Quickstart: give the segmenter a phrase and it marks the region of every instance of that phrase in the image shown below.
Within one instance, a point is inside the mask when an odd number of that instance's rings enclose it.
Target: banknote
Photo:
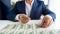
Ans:
[[[54,30],[56,29],[52,30],[47,29],[49,30],[45,29],[45,30],[40,28],[37,24],[8,24],[6,27],[0,30],[0,34],[60,34],[60,30]]]

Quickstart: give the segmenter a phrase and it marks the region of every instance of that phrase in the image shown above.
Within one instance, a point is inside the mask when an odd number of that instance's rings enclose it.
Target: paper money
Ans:
[[[8,24],[6,27],[1,30],[0,29],[0,34],[60,34],[60,30],[47,30],[46,28],[46,30],[39,28],[35,28],[37,27],[36,24]]]

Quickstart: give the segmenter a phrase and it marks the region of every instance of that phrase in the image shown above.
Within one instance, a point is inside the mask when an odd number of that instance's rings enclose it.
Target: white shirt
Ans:
[[[30,16],[31,11],[33,3],[34,3],[34,0],[33,0],[31,4],[31,5],[27,3],[26,2],[25,0],[26,8],[25,8],[27,16]],[[18,14],[15,19],[18,20],[20,19],[17,17],[21,14]],[[45,15],[48,16],[52,19],[53,18],[49,15]]]
[[[26,2],[25,0],[26,7],[25,9],[26,11],[26,13],[29,17],[31,12],[31,11],[33,3],[34,3],[34,0],[33,0],[31,4],[31,5],[27,3]]]

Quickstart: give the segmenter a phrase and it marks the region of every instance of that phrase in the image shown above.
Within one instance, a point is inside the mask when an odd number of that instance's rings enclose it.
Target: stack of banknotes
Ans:
[[[46,30],[42,29],[36,24],[8,24],[6,27],[0,30],[0,34],[60,34],[60,30]]]

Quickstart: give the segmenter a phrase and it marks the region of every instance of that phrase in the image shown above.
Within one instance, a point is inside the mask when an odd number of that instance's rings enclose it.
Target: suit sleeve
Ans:
[[[42,2],[42,13],[45,17],[45,15],[50,15],[52,18],[54,22],[56,18],[56,17],[55,13],[54,13],[47,8],[44,4],[44,2]]]
[[[15,19],[15,18],[17,14],[17,3],[16,3],[13,9],[12,9],[8,12],[7,19],[13,21],[18,21],[16,20]]]

